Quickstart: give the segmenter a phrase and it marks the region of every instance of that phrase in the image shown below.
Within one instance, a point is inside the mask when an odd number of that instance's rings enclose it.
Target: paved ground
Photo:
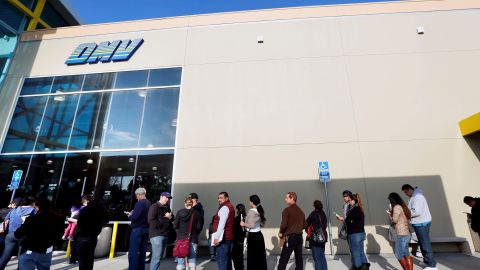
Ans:
[[[467,270],[480,269],[480,254],[472,256],[456,253],[436,253],[435,255],[438,262],[437,266],[439,270]],[[385,269],[390,270],[401,269],[399,264],[392,254],[382,254],[378,255],[367,255],[372,265],[370,269],[373,270]],[[94,269],[105,270],[121,270],[128,269],[128,259],[126,254],[120,254],[113,259],[102,259],[96,260]],[[334,256],[327,256],[327,262],[330,270],[335,269],[348,269],[350,257],[347,255]],[[55,253],[53,261],[52,269],[64,270],[69,269],[78,269],[78,265],[70,265],[66,264],[65,253]],[[207,257],[200,257],[197,270],[210,270],[217,269],[215,262],[210,262]],[[175,269],[176,263],[171,259],[164,259],[159,269]],[[268,268],[273,270],[277,267],[278,256],[270,256],[268,259]],[[311,256],[304,255],[305,270],[313,270],[313,268]],[[11,270],[17,269],[17,260],[12,260],[9,264],[6,269]],[[415,269],[422,269],[420,259],[415,258]],[[291,260],[286,270],[294,270],[293,260]],[[149,265],[147,265],[147,270]]]

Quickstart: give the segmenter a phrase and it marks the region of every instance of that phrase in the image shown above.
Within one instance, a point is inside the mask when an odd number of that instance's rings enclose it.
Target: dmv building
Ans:
[[[315,198],[325,202],[325,186],[319,182],[318,161],[329,161],[331,181],[327,184],[331,211],[341,212],[343,189],[358,192],[363,198],[366,213],[367,253],[392,253],[392,248],[386,239],[388,219],[385,212],[389,192],[401,193],[401,186],[406,183],[423,188],[433,216],[432,237],[466,239],[464,246],[475,249],[464,211],[471,211],[463,202],[464,195],[480,196],[480,139],[473,120],[473,132],[464,132],[457,123],[480,111],[480,78],[478,71],[480,44],[477,23],[480,19],[480,2],[473,0],[444,0],[439,1],[406,1],[292,8],[202,15],[80,26],[24,32],[21,36],[0,93],[0,202],[4,207],[13,196],[35,195],[49,197],[59,210],[67,211],[75,199],[88,193],[104,199],[112,209],[131,209],[134,203],[133,190],[139,186],[146,187],[148,199],[157,200],[161,191],[172,191],[174,212],[180,209],[187,194],[197,192],[206,209],[206,221],[216,212],[218,192],[227,191],[233,202],[247,204],[249,195],[259,194],[266,212],[267,222],[264,231],[268,252],[279,253],[277,234],[286,191],[296,191],[299,204],[308,216]],[[347,243],[335,237],[339,224],[333,217],[334,252],[348,253]],[[10,186],[15,171],[22,171],[17,190]],[[436,250],[453,250],[456,246],[438,244]]]

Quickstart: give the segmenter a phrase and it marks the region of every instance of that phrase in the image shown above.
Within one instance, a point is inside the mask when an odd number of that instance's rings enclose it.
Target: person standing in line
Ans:
[[[148,212],[151,205],[150,201],[146,197],[146,192],[145,188],[140,187],[135,190],[135,194],[137,201],[135,205],[134,210],[130,212],[126,212],[131,223],[131,229],[129,248],[128,256],[129,264],[129,270],[145,270],[145,265],[146,251],[149,233],[148,216]]]
[[[19,206],[21,202],[21,198],[15,198],[11,202],[6,209],[2,209],[2,213],[0,217],[2,222],[1,221],[0,226],[2,226],[3,231],[0,235],[0,258],[3,253],[5,245],[5,237],[8,232],[8,223],[9,221],[5,219],[7,217],[8,213]]]
[[[77,229],[76,238],[78,253],[79,270],[92,270],[94,265],[94,253],[97,242],[97,238],[101,231],[103,226],[109,221],[107,209],[101,201],[96,199],[92,200],[90,196],[84,201],[88,201],[88,203],[80,212],[77,222]]]
[[[35,213],[35,209],[33,206],[35,199],[31,196],[22,199],[20,206],[13,209],[8,213],[5,219],[8,221],[8,233],[5,238],[5,244],[3,252],[0,258],[0,270],[4,270],[7,264],[13,255],[19,244],[19,242],[14,236],[15,231],[23,224],[27,217],[31,216]]]
[[[424,195],[422,190],[417,187],[415,188],[408,184],[404,184],[402,187],[402,191],[410,198],[408,202],[408,207],[411,212],[411,221],[410,221],[418,239],[423,257],[423,261],[428,266],[423,269],[427,270],[435,270],[437,269],[436,265],[437,263],[434,257],[430,237],[430,228],[432,220],[427,201]]]
[[[369,269],[370,265],[366,257],[364,247],[364,242],[366,238],[365,229],[364,230],[365,219],[364,212],[360,196],[357,192],[356,194],[349,195],[350,199],[350,207],[344,220],[346,224],[347,228],[347,239],[351,253],[353,264],[352,268],[355,270],[365,270]]]
[[[281,252],[279,263],[277,269],[280,270],[285,270],[289,259],[292,253],[295,252],[295,270],[303,270],[303,260],[302,249],[303,241],[302,234],[307,225],[304,212],[297,206],[297,194],[294,192],[288,192],[286,195],[284,200],[287,206],[283,211],[281,224],[278,236],[281,238],[286,237],[286,239]]]
[[[470,196],[465,196],[463,202],[464,200],[464,203],[471,207],[471,213],[467,215],[471,220],[471,227],[473,231],[480,235],[480,198],[474,198]]]
[[[198,200],[199,198],[197,193],[190,193],[188,197],[189,197],[192,199],[193,205],[192,209],[196,210],[199,215],[199,220],[198,218],[199,225],[197,229],[197,235],[201,235],[204,225],[204,209],[202,203]],[[197,243],[198,245],[198,240]]]
[[[75,232],[71,241],[69,241],[71,250],[69,261],[69,262],[64,264],[74,264],[78,262],[78,242],[77,235]],[[86,195],[81,198],[81,206],[80,208],[82,209],[93,199],[91,195]],[[78,225],[78,216],[66,218],[69,223],[70,222],[74,223]]]
[[[391,221],[395,224],[395,228],[397,236],[395,243],[395,256],[399,261],[401,265],[403,270],[413,270],[413,259],[410,255],[408,250],[411,237],[409,230],[409,222],[411,218],[411,213],[406,204],[402,199],[398,193],[393,192],[389,194],[388,199],[390,202],[391,208],[389,212],[389,217]]]
[[[314,210],[310,214],[306,220],[307,226],[311,226],[314,232],[321,229],[325,236],[325,242],[327,241],[327,234],[326,230],[327,226],[327,218],[325,213],[323,209],[323,203],[319,200],[315,200],[313,203]],[[325,255],[325,243],[320,243],[317,244],[313,243],[309,243],[312,250],[312,256],[314,260],[314,266],[315,270],[328,270],[327,262]]]
[[[36,214],[30,217],[15,231],[14,235],[16,239],[20,239],[20,248],[18,264],[20,270],[27,270],[31,269],[46,270],[50,269],[52,258],[53,246],[61,237],[64,225],[62,216],[56,213],[51,210],[51,202],[46,199],[40,199],[35,202],[34,206],[36,210]]]
[[[208,232],[208,238],[209,248],[210,260],[212,261],[216,261],[216,248],[213,244],[212,246],[213,241],[212,236],[214,232],[213,231],[213,225],[215,217],[215,215],[213,215],[211,221],[209,225]]]
[[[218,268],[220,270],[232,270],[231,251],[231,246],[234,234],[234,226],[235,212],[234,208],[229,199],[229,196],[227,192],[219,192],[218,199],[219,207],[215,216],[212,228],[214,232],[212,236],[213,240],[213,245],[216,246],[217,256],[216,256]]]
[[[151,205],[148,212],[149,234],[150,240],[152,247],[150,270],[158,270],[160,266],[161,259],[163,256],[167,244],[169,232],[172,227],[172,222],[174,221],[174,217],[169,206],[169,201],[172,197],[169,192],[162,192],[159,201]]]
[[[353,194],[350,190],[344,190],[342,193],[343,201],[344,199],[343,212],[343,216],[338,215],[336,214],[337,221],[338,220],[343,222],[345,220],[347,213],[351,208],[352,207],[350,203],[351,199],[350,199]],[[351,261],[352,269],[354,266],[353,255],[352,257],[351,255]],[[352,253],[351,248],[349,244],[349,250],[352,255]]]
[[[247,270],[267,270],[266,254],[264,238],[260,228],[264,226],[266,220],[264,210],[261,204],[260,198],[256,195],[251,195],[249,199],[251,208],[248,212],[245,222],[241,222],[241,225],[247,228],[248,233],[247,236]]]
[[[246,213],[245,206],[242,204],[236,204],[237,216],[235,217],[234,226],[234,238],[232,246],[232,253],[231,253],[233,264],[235,270],[244,270],[244,242],[246,235],[245,229],[241,225],[241,221],[245,221]]]
[[[177,265],[176,269],[179,270],[185,269],[186,264],[190,270],[195,270],[197,265],[196,260],[197,253],[198,247],[198,232],[201,231],[202,226],[200,213],[193,208],[193,201],[191,197],[187,197],[184,202],[185,208],[178,211],[174,223],[174,227],[177,231],[176,239],[179,240],[184,239],[190,236],[190,251],[188,257],[188,264],[185,259],[186,258],[180,257],[177,258]]]

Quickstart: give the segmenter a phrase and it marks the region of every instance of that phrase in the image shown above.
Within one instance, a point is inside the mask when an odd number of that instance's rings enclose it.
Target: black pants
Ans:
[[[78,237],[77,245],[78,249],[79,270],[91,270],[93,269],[94,261],[94,255],[95,249],[97,242],[97,237]]]
[[[244,256],[243,251],[244,247],[243,246],[243,242],[241,243],[234,243],[232,246],[232,251],[231,255],[234,267],[235,270],[244,270]]]
[[[69,262],[72,263],[76,263],[78,260],[78,247],[77,242],[78,244],[78,238],[74,236],[74,237],[70,242],[70,248],[71,250]]]
[[[288,236],[282,249],[282,250],[277,270],[285,270],[289,259],[292,253],[295,252],[295,270],[303,270],[303,263],[302,250],[303,240],[301,234],[292,234]]]

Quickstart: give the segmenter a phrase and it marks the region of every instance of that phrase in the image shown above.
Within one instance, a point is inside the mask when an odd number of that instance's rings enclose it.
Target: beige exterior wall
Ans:
[[[174,169],[174,209],[179,209],[184,196],[190,192],[197,192],[206,209],[206,221],[215,212],[217,192],[228,191],[234,203],[246,203],[248,196],[255,193],[261,197],[268,221],[264,231],[267,249],[276,254],[279,250],[276,238],[285,192],[296,191],[300,198],[299,203],[308,215],[314,198],[324,200],[324,187],[318,182],[317,163],[320,159],[331,162],[332,181],[329,185],[331,209],[341,213],[341,192],[346,189],[359,192],[366,202],[367,252],[390,253],[393,249],[386,240],[387,218],[385,212],[388,194],[393,191],[401,193],[400,186],[405,183],[419,186],[426,191],[433,217],[432,235],[470,237],[465,215],[461,211],[470,211],[462,201],[464,195],[474,195],[479,189],[480,161],[458,131],[457,122],[479,110],[480,78],[477,74],[480,60],[480,37],[477,26],[480,16],[479,1],[414,1],[247,12],[101,25],[84,26],[25,34],[19,46],[0,97],[0,122],[7,123],[22,77],[101,72],[175,66],[184,66],[179,114],[177,144]],[[146,41],[129,62],[73,66],[68,67],[63,63],[79,43],[141,37]],[[345,241],[336,240],[337,223],[333,221],[335,252],[345,253],[347,249]],[[415,33],[418,26],[425,27],[425,35]],[[257,36],[263,36],[264,44],[257,44]],[[259,20],[258,13],[265,15],[268,20]]]

